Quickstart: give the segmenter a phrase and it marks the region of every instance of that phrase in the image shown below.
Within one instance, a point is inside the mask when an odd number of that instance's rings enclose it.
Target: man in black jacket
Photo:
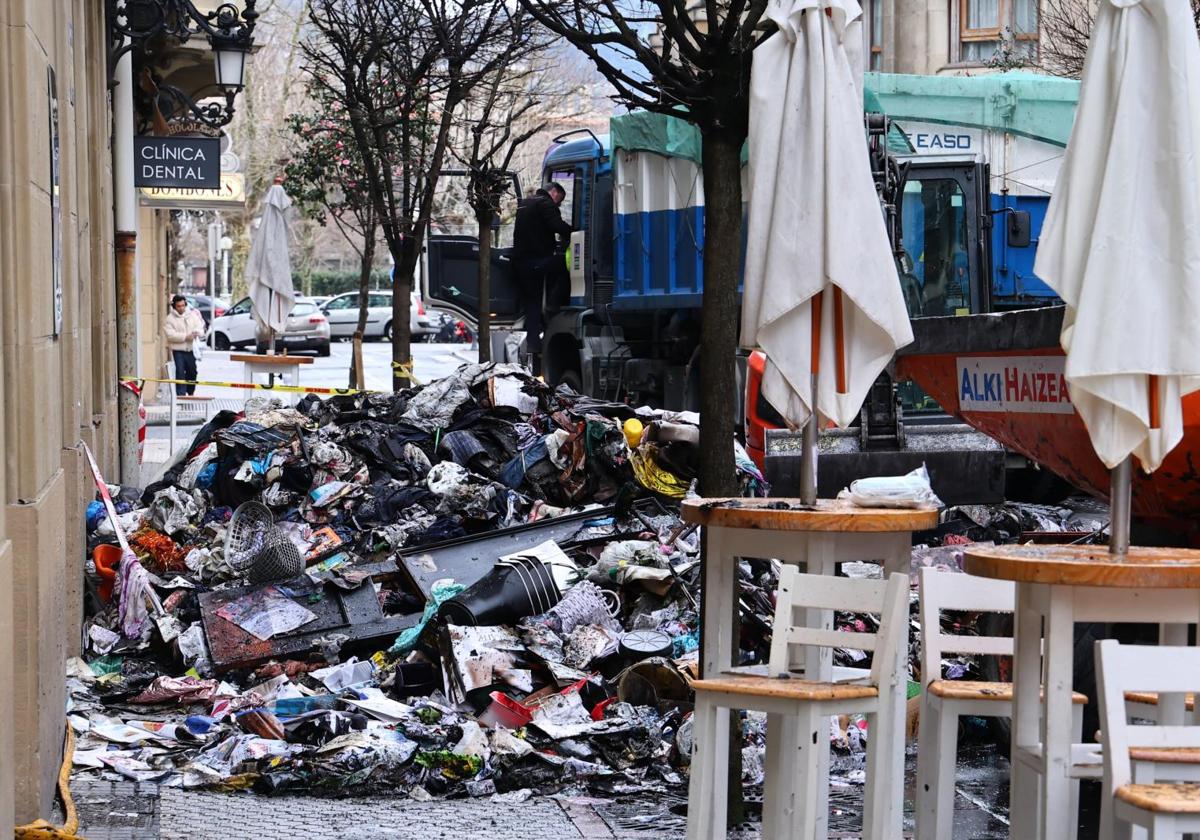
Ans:
[[[513,254],[517,283],[525,316],[526,343],[535,375],[541,374],[542,333],[544,324],[543,303],[544,295],[553,304],[560,304],[568,288],[569,279],[564,255],[556,252],[558,238],[568,239],[573,229],[560,215],[559,206],[565,197],[565,190],[560,184],[552,182],[544,186],[518,208],[514,225]]]

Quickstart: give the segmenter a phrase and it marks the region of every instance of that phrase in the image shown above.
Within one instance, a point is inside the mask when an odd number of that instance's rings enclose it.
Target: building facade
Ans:
[[[1005,67],[1022,66],[1037,70],[1042,34],[1039,17],[1039,0],[862,0],[867,48],[870,54],[869,69],[885,72],[914,74],[977,73]]]
[[[8,832],[11,825],[50,815],[65,733],[64,661],[79,651],[85,542],[84,509],[95,492],[81,444],[87,442],[110,475],[116,469],[116,378],[113,204],[104,4],[88,0],[8,0],[0,5],[0,295],[0,527],[0,833]]]

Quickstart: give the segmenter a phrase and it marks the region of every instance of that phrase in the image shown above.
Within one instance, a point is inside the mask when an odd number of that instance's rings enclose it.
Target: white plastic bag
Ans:
[[[193,349],[192,347],[193,354],[197,361],[201,360],[203,358],[205,347],[203,340],[200,338],[195,338],[193,341]]]
[[[839,499],[844,499],[859,507],[876,508],[913,508],[933,506],[938,507],[942,506],[942,502],[931,489],[927,468],[923,465],[904,476],[872,477],[856,480],[839,494]]]

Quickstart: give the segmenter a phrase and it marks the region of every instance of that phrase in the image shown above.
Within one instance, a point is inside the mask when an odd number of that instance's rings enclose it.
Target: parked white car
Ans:
[[[336,339],[352,337],[357,326],[359,313],[359,295],[357,291],[335,296],[321,307],[329,322],[331,336]],[[366,328],[364,332],[364,338],[390,340],[392,332],[392,290],[377,290],[369,292]],[[436,332],[439,325],[438,319],[426,310],[421,295],[414,290],[411,294],[410,305],[410,332],[415,337]]]
[[[330,325],[325,315],[310,298],[298,298],[287,320],[287,328],[283,335],[276,337],[276,349],[301,350],[311,350],[322,356],[330,356]],[[212,321],[209,332],[209,343],[217,350],[254,346],[259,352],[265,351],[265,346],[258,346],[254,319],[251,314],[250,299],[245,297]]]

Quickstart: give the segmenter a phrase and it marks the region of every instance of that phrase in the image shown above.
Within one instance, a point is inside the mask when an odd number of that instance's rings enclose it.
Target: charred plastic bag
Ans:
[[[449,623],[461,626],[489,626],[514,624],[523,618],[548,612],[561,600],[561,593],[549,567],[536,558],[518,556],[498,562],[491,571],[462,593],[446,601],[439,610],[439,617]]]
[[[901,508],[942,507],[942,502],[932,490],[926,466],[922,466],[903,476],[885,477],[871,477],[856,480],[839,494],[839,499],[847,499],[856,506],[870,508]]]

